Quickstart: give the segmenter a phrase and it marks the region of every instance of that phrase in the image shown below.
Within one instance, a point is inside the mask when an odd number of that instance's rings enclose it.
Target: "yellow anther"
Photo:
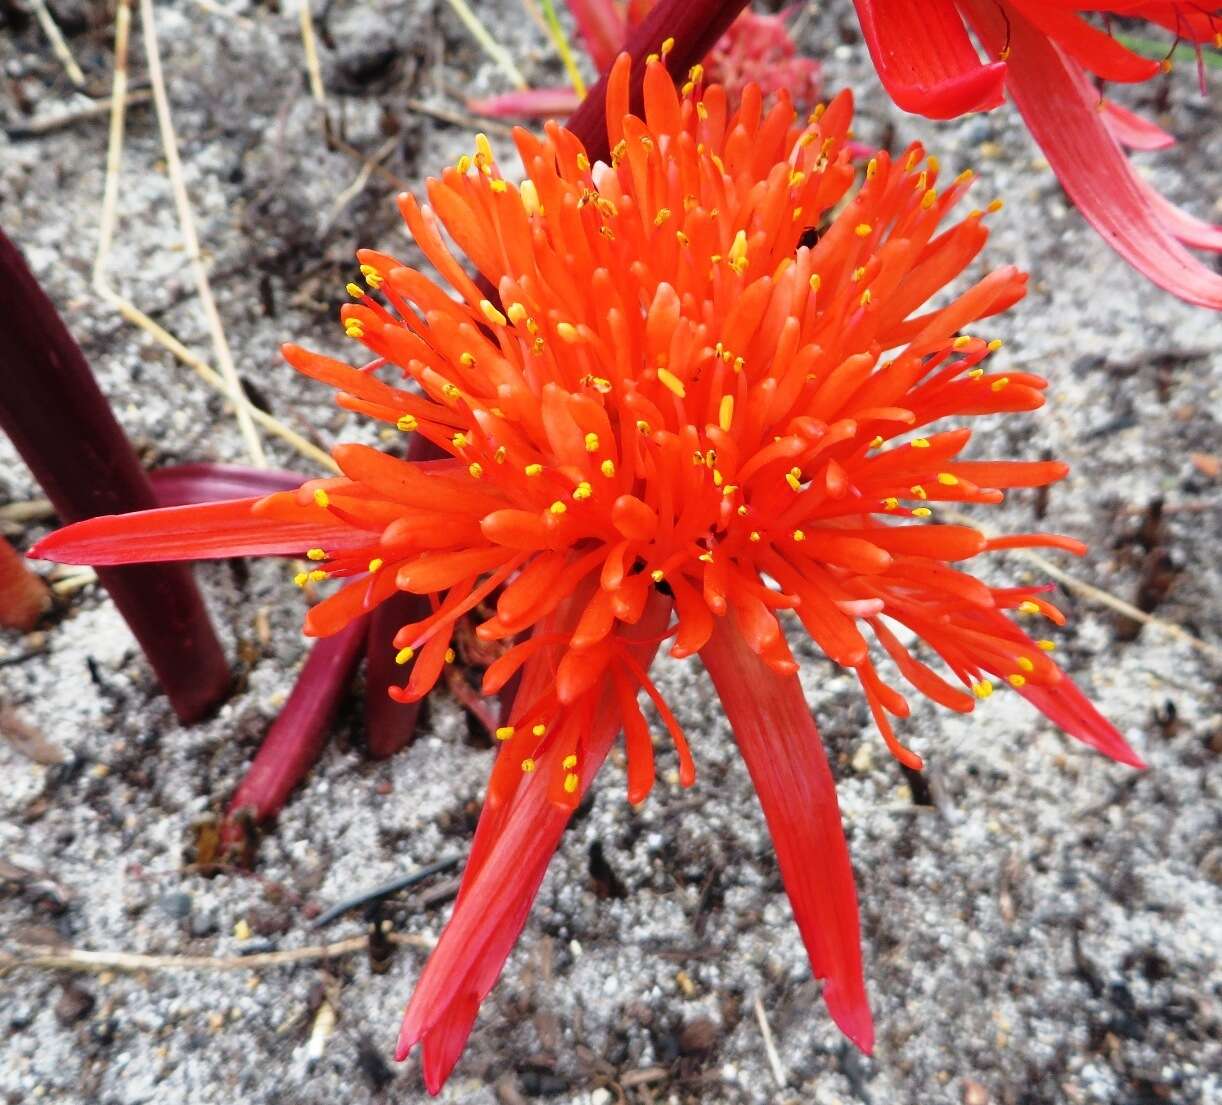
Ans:
[[[1001,339],[993,339],[987,344],[987,348],[990,353],[996,352],[1002,348],[1004,344]]]
[[[492,162],[494,157],[490,142],[486,134],[481,132],[476,134],[475,139],[477,163],[481,159],[486,162]]]
[[[937,200],[937,193],[935,188],[927,188],[922,196],[921,203],[922,209],[927,210],[933,207]]]
[[[327,492],[323,489],[319,488],[314,491],[313,496],[314,503],[320,508],[325,509],[329,506],[330,501]]]
[[[1020,613],[1027,614],[1036,614],[1040,612],[1041,608],[1037,603],[1031,600],[1023,600],[1017,608]]]
[[[359,321],[355,319],[348,319],[345,324],[345,333],[348,338],[359,339],[364,336],[364,331],[363,327]]]
[[[927,493],[923,486],[918,484],[911,487],[910,492],[919,499],[926,500],[928,497]]]
[[[584,438],[584,445],[587,452],[592,453],[596,452],[600,446],[600,440],[598,434],[593,432],[587,432]]]
[[[463,352],[459,358],[459,363],[465,367],[470,368],[474,367],[476,364],[476,358],[469,352]]]
[[[740,229],[736,233],[728,253],[729,261],[734,262],[740,260],[745,260],[747,256],[747,238],[744,230]]]
[[[894,497],[886,497],[882,502],[883,507],[888,510],[894,510],[898,508],[899,504],[899,500]]]
[[[447,381],[442,386],[443,395],[450,399],[458,399],[461,395],[461,391],[456,385],[451,382]]]
[[[792,490],[796,492],[800,490],[801,486],[801,468],[795,467],[786,472],[785,479]]]
[[[613,477],[616,472],[615,463],[610,459],[606,459],[600,463],[600,471],[603,476],[609,478]]]
[[[871,225],[867,223],[860,223],[855,228],[855,233],[857,236],[862,238],[867,237],[874,231]]]
[[[675,235],[676,239],[680,246],[685,246],[689,245],[690,241],[689,237],[681,230],[676,230]]]
[[[503,326],[507,324],[507,319],[488,299],[482,299],[479,304],[480,309],[483,315],[488,322],[494,325]]]
[[[990,213],[996,213],[1002,210],[1004,206],[1004,200],[998,198],[991,201],[986,207],[986,211]]]
[[[719,469],[714,468],[712,471],[713,482],[715,487],[721,487],[725,479]]]
[[[940,161],[936,155],[929,155],[926,160],[929,172],[935,174],[939,171],[940,165]]]
[[[309,580],[312,582],[320,582],[328,578],[328,574],[325,570],[317,569],[309,573]]]
[[[509,189],[509,185],[506,181],[499,179],[493,179],[489,185],[490,189],[495,193],[507,193]]]
[[[381,558],[375,557],[370,560],[366,569],[371,573],[375,573],[383,567],[385,561]]]
[[[647,55],[646,60],[647,66],[650,65],[657,64],[660,60],[660,55],[657,53],[651,53]]]
[[[801,170],[795,169],[789,174],[788,182],[791,187],[798,187],[806,178],[806,174]]]
[[[757,543],[761,541],[761,535],[759,531],[753,530],[748,535],[750,542]]]
[[[309,580],[309,574],[303,570],[294,575],[293,582],[299,587],[304,587]]]
[[[570,754],[563,759],[562,766],[566,771],[572,771],[577,765],[578,759],[576,755]]]
[[[1049,652],[1054,651],[1056,647],[1054,640],[1042,639],[1036,642],[1037,647],[1042,651]]]
[[[477,462],[472,462],[468,467],[468,471],[471,477],[475,479],[479,479],[482,478],[483,472],[483,468],[481,464]]]
[[[960,482],[957,476],[948,472],[940,472],[937,477],[939,484],[946,486],[957,486]]]
[[[722,490],[723,497],[729,497],[736,493],[738,489],[738,486],[733,484],[727,484]]]
[[[542,723],[536,723],[531,730],[532,734],[536,737],[542,737],[546,732],[546,725]]]
[[[1009,377],[1002,377],[992,382],[990,386],[992,391],[999,392],[1005,388],[1009,383]]]
[[[590,483],[582,480],[574,490],[572,496],[574,500],[582,501],[590,498],[592,494],[592,487]]]
[[[656,583],[659,583],[663,581],[665,577],[665,573],[660,569],[656,569],[650,572],[651,579]]]
[[[978,367],[970,370],[967,374],[970,378],[979,379],[984,373],[984,369]]]
[[[567,505],[562,500],[555,500],[548,508],[550,513],[554,515],[560,515],[566,513],[567,509]]]
[[[972,685],[972,689],[977,698],[982,699],[987,699],[993,693],[994,687],[990,680],[984,679],[979,682]]]
[[[930,448],[930,443],[928,439],[923,437],[914,439],[911,443],[913,448],[921,449]]]
[[[737,516],[743,517],[747,516],[749,512],[748,507],[744,504],[739,506],[736,510]]]
[[[652,433],[652,429],[649,423],[643,419],[639,419],[635,423],[636,428],[641,434],[648,435]]]
[[[573,324],[566,322],[559,322],[556,327],[557,335],[564,341],[571,344],[580,341],[580,336],[579,332]]]
[[[852,271],[851,278],[854,283],[860,282],[866,272],[866,268],[863,266],[859,266]]]
[[[862,293],[859,300],[860,306],[864,308],[868,306],[872,300],[872,294],[870,290],[866,289]]]
[[[659,368],[657,372],[658,379],[667,389],[680,398],[684,398],[686,393],[682,381],[669,370],[665,368]]]
[[[921,518],[926,518],[931,516],[933,512],[931,508],[925,507],[920,507],[912,509],[912,515]]]
[[[812,292],[818,292],[821,285],[821,279],[820,275],[816,273],[811,275],[809,279],[809,287]]]
[[[444,662],[448,664],[455,662],[456,654],[453,648],[448,648],[444,655]]]
[[[566,793],[572,794],[576,791],[580,781],[578,775],[571,772],[565,776],[563,787]]]
[[[696,105],[696,112],[699,119],[703,121],[709,119],[709,113],[707,107],[703,101],[699,101]]]
[[[515,733],[515,728],[510,724],[505,726],[501,726],[495,729],[495,736],[497,740],[502,741],[511,739]]]
[[[960,335],[953,340],[952,345],[952,350],[959,351],[970,345],[973,339],[967,335]]]
[[[346,286],[346,290],[354,299],[361,300],[365,297],[365,291],[360,286],[353,282],[349,282]]]
[[[963,170],[955,179],[954,183],[957,185],[961,185],[965,184],[974,178],[974,171],[969,168]]]
[[[461,175],[468,173],[473,163],[470,155],[462,154],[456,163],[455,167],[457,172]]]
[[[1159,68],[1162,73],[1171,73],[1174,67],[1172,59],[1169,57],[1164,57],[1159,62]]]
[[[541,474],[543,470],[542,464],[538,463],[532,463],[524,466],[524,472],[526,476],[531,477],[537,476]]]
[[[419,424],[417,419],[412,414],[404,414],[397,419],[396,428],[403,432],[411,432],[417,429]]]
[[[465,448],[469,443],[469,439],[465,432],[459,431],[452,435],[451,440],[453,447],[460,449]]]
[[[528,216],[543,215],[543,208],[539,200],[537,189],[533,181],[525,180],[519,185],[519,191],[525,212]]]
[[[1007,676],[1007,680],[1014,688],[1019,688],[1025,685],[1027,681],[1024,675],[1017,673],[1015,673]]]
[[[521,770],[525,773],[530,773],[534,771],[536,766],[535,761],[531,758],[522,759],[521,766]]]
[[[666,222],[671,216],[671,212],[669,208],[662,207],[658,211],[654,217],[653,221],[655,226],[660,226]]]
[[[415,650],[410,647],[404,647],[396,652],[395,659],[395,663],[401,666],[406,664],[412,660],[415,654]]]
[[[506,310],[507,318],[516,325],[522,324],[528,318],[528,313],[524,305],[519,302],[514,302],[509,304]]]
[[[704,72],[704,68],[702,64],[695,64],[688,70],[688,79],[694,83],[699,83],[703,78]]]
[[[806,536],[803,530],[799,529],[795,529],[791,536],[793,541],[798,542],[804,541]]]
[[[667,37],[661,45],[661,54],[665,57],[674,49],[675,41],[673,37]]]
[[[1021,656],[1016,659],[1017,666],[1023,671],[1029,673],[1033,671],[1035,666],[1032,660],[1024,656]]]
[[[713,557],[710,552],[705,552],[698,556],[698,561],[705,563],[713,563]]]
[[[499,464],[505,464],[507,457],[507,448],[502,445],[497,448],[493,456],[494,461]]]
[[[876,158],[871,158],[868,162],[866,172],[866,180],[872,179],[876,175],[878,167],[878,163]]]
[[[307,558],[312,561],[321,561],[326,559],[326,552],[321,548],[316,547],[308,549],[306,554]]]

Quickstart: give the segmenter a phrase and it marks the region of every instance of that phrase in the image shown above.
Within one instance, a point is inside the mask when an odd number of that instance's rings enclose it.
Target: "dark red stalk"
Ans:
[[[159,506],[168,507],[240,498],[295,489],[308,478],[294,472],[203,462],[168,466],[150,472],[149,477]]]
[[[649,54],[660,53],[662,43],[670,37],[675,44],[666,57],[666,64],[671,74],[682,84],[690,67],[703,59],[746,5],[746,0],[660,0],[630,36],[625,49],[633,58],[630,82],[632,111],[642,114],[642,89],[645,64]],[[610,156],[605,115],[607,78],[603,75],[565,125],[581,139],[591,160],[608,161]]]
[[[230,801],[221,833],[222,847],[227,851],[248,849],[247,827],[273,817],[283,806],[292,790],[316,762],[322,751],[336,713],[364,647],[368,617],[359,618],[336,635],[318,640],[312,647],[291,694],[267,734],[248,771]]]
[[[4,538],[0,536],[0,628],[14,629],[24,632],[32,629],[41,615],[50,606],[50,595],[43,581],[28,568],[24,560]]]
[[[7,433],[65,524],[102,514],[125,513],[157,506],[155,495],[80,350],[12,242],[0,230],[0,427]],[[228,666],[188,567],[176,563],[98,569],[99,577],[140,644],[180,720],[189,723],[207,714],[225,694],[231,681]]]

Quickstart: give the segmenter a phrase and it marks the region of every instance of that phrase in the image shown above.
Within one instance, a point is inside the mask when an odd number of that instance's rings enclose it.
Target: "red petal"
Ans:
[[[851,865],[843,834],[834,781],[816,728],[796,676],[780,677],[758,658],[725,619],[719,619],[713,637],[700,653],[716,687],[759,796],[777,854],[782,877],[816,977],[827,979],[824,994],[829,1012],[840,1028],[867,1054],[872,1050],[874,1033],[862,972],[857,902]]]
[[[1097,109],[1097,100],[1079,67],[1058,52],[1050,42],[1015,11],[1003,13],[993,0],[962,0],[988,50],[997,54],[1008,44],[1021,64],[1011,64],[1007,87],[1029,128],[1068,194],[1091,224],[1122,257],[1156,284],[1191,303],[1222,310],[1222,279],[1188,252],[1165,225],[1165,212],[1151,203],[1148,188],[1142,186]]]
[[[1142,769],[1147,767],[1116,728],[1104,718],[1079,688],[1065,675],[1052,686],[1041,686],[1030,683],[1019,689],[1019,693],[1056,725],[1070,735],[1118,762]]]
[[[1154,150],[1167,148],[1175,144],[1175,138],[1154,123],[1128,110],[1111,100],[1104,98],[1102,102],[1104,121],[1115,138],[1123,145],[1131,149],[1144,150]]]
[[[260,499],[251,498],[98,517],[67,526],[45,537],[29,552],[32,557],[65,563],[103,565],[233,557],[247,555],[299,555],[308,547],[319,546],[331,551],[368,545],[369,534],[339,523],[330,513],[311,504],[300,506],[291,518],[269,518],[252,511]]]
[[[992,109],[1002,102],[1006,65],[999,62],[982,64],[967,35],[953,0],[855,0],[862,31],[879,76],[895,103],[904,110],[932,118],[951,118],[972,111]]]

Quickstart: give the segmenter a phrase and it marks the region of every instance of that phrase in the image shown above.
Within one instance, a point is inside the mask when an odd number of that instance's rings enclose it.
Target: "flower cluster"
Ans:
[[[910,710],[898,683],[962,713],[999,688],[1014,688],[1074,736],[1129,764],[1137,757],[1052,662],[1052,640],[1031,638],[1017,619],[1064,621],[1040,586],[989,587],[964,567],[980,554],[1028,545],[1083,551],[1075,540],[1039,533],[994,538],[936,516],[944,504],[997,504],[1007,488],[1042,486],[1066,474],[1059,462],[965,459],[970,432],[947,421],[1031,411],[1043,405],[1043,378],[992,364],[998,345],[977,328],[1024,295],[1026,276],[1007,266],[944,296],[982,249],[992,205],[951,218],[973,181],[970,171],[948,180],[919,146],[870,161],[859,189],[847,149],[852,103],[846,93],[803,119],[782,92],[770,108],[752,85],[736,107],[697,67],[679,90],[657,60],[646,69],[643,118],[630,114],[627,57],[613,66],[606,95],[611,164],[592,163],[574,134],[550,123],[543,137],[515,132],[525,179],[504,176],[486,140],[428,184],[428,207],[401,195],[402,217],[444,284],[378,251],[358,254],[366,285],[342,311],[344,331],[376,359],[363,370],[292,345],[284,353],[296,369],[336,389],[341,406],[434,442],[446,458],[415,464],[358,444],[333,451],[343,474],[260,499],[86,521],[43,540],[35,555],[96,563],[242,554],[304,554],[316,564],[305,578],[341,584],[307,613],[307,633],[331,635],[400,590],[431,597],[428,614],[401,629],[394,644],[412,672],[395,697],[418,700],[444,671],[456,620],[494,601],[477,636],[507,646],[484,676],[489,694],[521,674],[454,914],[424,971],[403,1023],[400,1057],[422,1042],[426,1085],[435,1093],[449,1074],[518,934],[566,823],[622,729],[631,802],[644,800],[654,780],[654,745],[637,694],[642,687],[673,740],[683,786],[697,778],[687,739],[647,672],[661,642],[676,659],[699,655],[709,670],[759,792],[799,926],[833,1018],[867,1051],[874,1038],[862,975],[855,894],[830,772],[798,683],[790,638],[800,631],[859,680],[884,741],[904,764],[921,766],[891,727]],[[477,282],[447,246],[443,228],[484,282]]]

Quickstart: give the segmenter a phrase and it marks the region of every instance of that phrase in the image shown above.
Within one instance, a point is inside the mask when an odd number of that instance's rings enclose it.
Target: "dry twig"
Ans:
[[[281,951],[222,957],[179,955],[154,955],[116,951],[96,951],[38,946],[18,946],[14,952],[0,952],[0,974],[17,969],[46,969],[91,972],[113,971],[134,972],[187,970],[211,971],[256,970],[303,963],[324,961],[360,952],[368,948],[368,936],[363,935],[324,945],[315,945]],[[435,943],[434,938],[422,935],[391,933],[384,938],[397,945],[431,949]]]
[[[8,126],[4,129],[9,138],[15,140],[42,136],[109,113],[113,107],[110,97],[90,101],[82,107],[42,119],[37,119],[31,122]],[[143,90],[129,95],[127,101],[129,107],[151,102],[151,92]]]
[[[449,5],[487,55],[504,73],[517,89],[528,89],[528,83],[517,67],[508,51],[498,43],[464,0],[448,0]]]
[[[72,83],[82,89],[86,83],[85,77],[75,60],[59,28],[43,0],[30,0],[39,23],[52,48]]]
[[[396,148],[398,137],[391,137],[379,147],[375,153],[366,159],[355,179],[344,189],[338,195],[320,224],[318,235],[323,238],[349,205],[365,188],[371,176],[379,165]]]
[[[761,999],[757,993],[754,1002],[754,1010],[761,1033],[767,1060],[774,1081],[778,1089],[783,1090],[786,1084],[786,1074],[777,1051],[771,1031]]]
[[[325,121],[326,100],[318,52],[310,0],[302,0],[299,11],[300,23],[300,31],[312,97],[323,113]]]

